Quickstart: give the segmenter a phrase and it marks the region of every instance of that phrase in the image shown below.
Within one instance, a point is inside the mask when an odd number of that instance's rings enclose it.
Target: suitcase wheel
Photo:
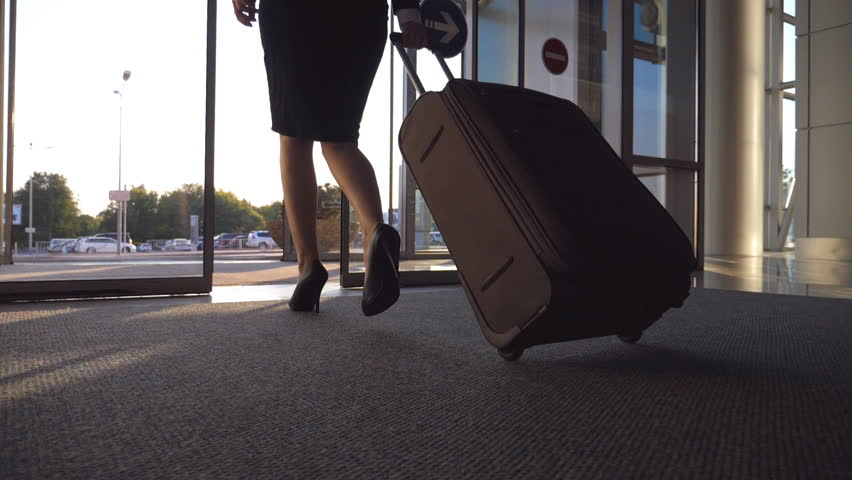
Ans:
[[[626,343],[631,344],[633,344],[637,342],[641,337],[642,336],[642,332],[638,332],[640,333],[630,334],[621,334],[617,335],[619,339]]]
[[[504,360],[509,361],[515,361],[520,358],[524,351],[524,348],[510,347],[506,347],[502,348],[498,348],[498,352]]]

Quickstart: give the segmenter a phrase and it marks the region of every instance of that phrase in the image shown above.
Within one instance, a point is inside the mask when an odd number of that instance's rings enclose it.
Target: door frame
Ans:
[[[416,99],[416,93],[403,68],[398,68],[394,49],[388,42],[390,86],[389,93],[390,97],[388,142],[389,182],[389,198],[393,199],[395,192],[399,197],[398,216],[402,243],[400,261],[411,260],[445,259],[453,260],[449,251],[419,252],[414,248],[413,225],[415,213],[413,205],[416,186],[413,177],[403,161],[403,174],[399,174],[401,184],[398,192],[394,191],[394,146],[397,138],[394,117],[396,101],[394,81],[398,75],[403,77],[401,96],[403,111],[408,112]],[[345,195],[341,194],[340,286],[344,288],[363,287],[365,274],[361,272],[350,271],[352,256],[349,251],[350,239],[349,233],[350,211],[350,203]],[[457,270],[417,271],[399,270],[399,284],[404,287],[460,284],[460,278]],[[476,59],[477,42],[476,42],[478,2],[471,3],[473,21],[470,27],[472,56]],[[408,50],[409,55],[416,69],[417,50]],[[466,51],[462,51],[462,70],[465,71],[465,56],[470,54]],[[391,200],[387,218],[392,221],[393,209]],[[389,31],[394,31],[394,18],[390,16]],[[474,68],[472,73],[475,78],[476,73]]]
[[[634,23],[633,8],[641,0],[622,0],[622,115],[621,154],[623,162],[632,170],[634,166],[661,167],[678,172],[692,172],[695,180],[692,226],[693,251],[697,260],[696,271],[702,271],[704,263],[704,186],[705,178],[704,169],[705,161],[704,100],[705,92],[704,87],[705,0],[693,0],[695,12],[695,42],[693,46],[695,60],[690,75],[696,82],[679,91],[687,91],[694,100],[691,115],[693,119],[692,138],[695,145],[694,159],[652,157],[635,154],[633,150],[634,138],[633,120],[634,106]]]
[[[214,213],[214,151],[215,119],[216,53],[216,23],[217,15],[216,0],[207,0],[207,6],[205,132],[205,169],[204,191],[202,275],[197,277],[174,277],[44,281],[2,282],[3,262],[0,262],[0,302],[49,299],[186,294],[206,294],[212,290]],[[14,164],[14,109],[17,0],[10,0],[8,64],[8,113],[6,117],[6,134],[7,138],[5,204],[11,205],[13,197],[12,175]],[[5,248],[1,257],[12,263],[12,235],[11,222],[12,208],[6,208],[6,227],[2,232]]]
[[[634,165],[656,166],[683,172],[692,172],[695,176],[695,213],[692,217],[694,248],[699,270],[703,269],[704,173],[704,49],[705,26],[704,22],[705,0],[695,0],[696,18],[696,42],[694,46],[696,61],[694,66],[695,84],[688,88],[695,99],[694,111],[695,121],[693,133],[696,149],[695,159],[691,160],[676,158],[657,158],[633,154],[634,23],[633,8],[637,0],[621,0],[621,112],[620,151],[623,162],[630,168]],[[344,195],[341,204],[341,242],[340,275],[342,288],[363,286],[363,273],[349,272],[350,263],[348,226],[349,222],[349,203]],[[470,14],[470,49],[465,51],[466,58],[462,62],[465,78],[478,80],[479,1],[469,2]],[[422,271],[418,272],[400,272],[400,281],[408,285],[430,285],[442,283],[459,283],[458,273],[454,271]],[[517,31],[518,55],[518,72],[517,85],[524,87],[526,0],[517,0],[519,10]],[[400,198],[400,217],[401,235],[407,252],[412,250],[411,228],[405,228],[413,219],[413,212],[406,212],[406,204],[412,199]],[[406,79],[402,96],[406,110],[414,101],[414,90]],[[411,258],[451,258],[449,254],[424,252],[418,253],[412,251]],[[395,136],[393,130],[393,105],[391,111],[390,153],[392,159]],[[402,191],[413,194],[413,179],[409,178]],[[391,79],[395,75],[405,75],[405,72],[395,73],[393,55],[391,61]],[[391,106],[395,94],[391,88]],[[411,217],[403,220],[403,215]]]

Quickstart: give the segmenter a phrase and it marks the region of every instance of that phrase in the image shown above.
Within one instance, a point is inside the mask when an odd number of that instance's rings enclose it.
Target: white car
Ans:
[[[191,251],[194,249],[192,244],[191,244],[190,240],[180,238],[176,238],[167,242],[165,249],[171,251]]]
[[[117,249],[117,241],[114,239],[106,237],[88,237],[79,241],[74,249],[79,252],[90,253],[116,253]],[[122,243],[122,251],[126,253],[135,252],[137,247],[130,243]]]
[[[257,230],[249,233],[245,243],[246,248],[257,248],[264,250],[271,248],[277,249],[280,248],[267,230]]]
[[[65,253],[69,249],[68,247],[73,245],[76,239],[68,238],[55,238],[50,240],[50,243],[48,248],[48,252],[53,253]]]

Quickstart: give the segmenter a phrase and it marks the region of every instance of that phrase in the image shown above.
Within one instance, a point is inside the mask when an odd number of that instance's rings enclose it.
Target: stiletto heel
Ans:
[[[291,310],[299,312],[313,311],[319,314],[319,305],[321,292],[328,278],[328,272],[319,260],[315,260],[312,264],[308,266],[299,279],[290,300],[288,304]]]
[[[379,224],[374,231],[370,247],[370,259],[367,268],[368,272],[363,290],[362,303],[362,311],[367,316],[372,316],[383,312],[392,306],[399,299],[399,259],[400,237],[394,228],[386,224]]]

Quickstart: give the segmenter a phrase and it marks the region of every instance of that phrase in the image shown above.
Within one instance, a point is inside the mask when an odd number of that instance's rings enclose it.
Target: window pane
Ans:
[[[0,270],[0,282],[144,278],[157,277],[198,277],[203,274],[201,252],[193,252],[171,259],[136,251],[143,241],[191,236],[192,217],[203,220],[205,167],[206,64],[207,2],[181,2],[167,19],[146,2],[112,1],[108,10],[81,9],[71,2],[53,1],[18,2],[13,190],[14,204],[21,205],[22,224],[13,226],[15,264]],[[92,250],[79,248],[86,239],[101,234],[117,237],[118,230],[127,230],[130,242],[119,243],[106,237],[86,242]],[[112,190],[127,190],[130,200],[121,208],[109,198]],[[120,260],[125,256],[146,261],[137,263]]]
[[[633,154],[653,157],[689,160],[694,160],[695,104],[695,31],[696,27],[695,6],[693,2],[671,2],[663,0],[657,2],[634,3],[634,27],[633,58],[634,76],[633,127]]]
[[[526,3],[525,12],[525,60],[524,73],[525,87],[570,100],[579,106],[594,124],[613,144],[620,143],[620,135],[615,134],[615,123],[620,122],[620,116],[613,113],[611,104],[621,101],[614,92],[621,73],[613,69],[620,66],[620,35],[616,33],[607,31],[607,23],[612,16],[615,21],[619,15],[608,11],[611,2],[600,0],[588,0],[568,2],[561,0],[540,0]],[[566,56],[562,73],[555,73],[545,63],[543,48],[553,38],[564,44]],[[549,59],[558,58],[552,55],[556,52],[550,52]]]
[[[784,0],[783,3],[783,9],[784,13],[786,13],[790,15],[795,16],[796,12],[796,5],[795,5],[797,0]]]
[[[518,4],[517,0],[494,0],[479,6],[478,32],[478,76],[480,81],[517,85],[518,34],[517,21],[519,17]]]
[[[796,134],[795,119],[795,109],[796,102],[793,100],[784,99],[782,106],[782,168],[785,173],[784,178],[785,183],[789,177],[795,176],[795,138]]]
[[[796,42],[795,25],[785,22],[783,28],[783,60],[782,82],[795,81],[795,65],[796,51],[795,46]]]

